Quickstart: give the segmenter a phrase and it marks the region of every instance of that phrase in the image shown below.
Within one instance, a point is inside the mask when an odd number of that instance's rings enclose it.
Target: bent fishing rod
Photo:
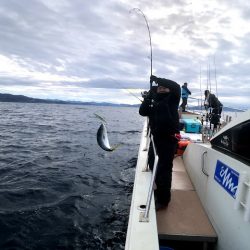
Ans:
[[[97,132],[97,142],[98,144],[103,150],[108,151],[113,151],[118,147],[111,147],[109,143],[108,137],[107,130],[104,123],[106,121],[102,117],[96,114],[95,114],[97,118],[101,120],[102,123],[101,124]],[[150,51],[151,70],[151,76],[152,74],[152,52],[151,35],[147,19],[143,12],[138,8],[134,8],[130,10],[130,14],[133,10],[134,11],[141,14],[143,17],[145,21],[147,28],[149,37]],[[133,93],[127,89],[125,88],[124,88],[127,92],[136,98],[141,102],[143,101]],[[121,83],[111,78],[111,80],[121,85]],[[150,81],[150,91],[152,88],[152,81]]]
[[[131,14],[133,10],[134,11],[139,14],[144,18],[145,23],[147,27],[149,39],[150,51],[150,63],[151,61],[150,69],[151,77],[152,75],[152,49],[151,34],[148,22],[146,17],[142,10],[138,8],[134,8],[130,10],[130,12]],[[152,88],[152,81],[150,81],[150,91]]]

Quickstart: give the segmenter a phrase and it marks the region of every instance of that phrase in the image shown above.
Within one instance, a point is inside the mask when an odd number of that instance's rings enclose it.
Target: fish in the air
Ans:
[[[103,150],[108,151],[114,151],[117,147],[118,146],[114,147],[111,147],[109,141],[106,127],[104,123],[102,123],[99,128],[97,132],[97,142],[98,144]]]
[[[105,125],[106,124],[107,124],[106,120],[101,116],[95,113],[94,114],[101,122],[101,124],[97,132],[97,142],[98,144],[103,150],[108,151],[113,151],[119,147],[119,145],[114,146],[110,146],[109,140],[108,137],[107,129]]]

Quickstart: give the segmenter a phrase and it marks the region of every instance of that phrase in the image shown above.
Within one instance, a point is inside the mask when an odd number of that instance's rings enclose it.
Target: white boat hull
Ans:
[[[202,144],[189,144],[183,156],[184,162],[191,179],[196,189],[204,208],[208,215],[210,220],[218,235],[218,239],[217,250],[250,250],[250,223],[247,219],[248,208],[241,205],[240,202],[250,204],[250,187],[246,185],[244,189],[239,194],[239,187],[236,194],[233,193],[238,189],[232,175],[234,174],[245,177],[246,183],[250,181],[250,167],[243,163],[214,149],[210,145]],[[221,178],[222,182],[218,182],[217,174]],[[241,201],[239,200],[239,196],[241,196]]]

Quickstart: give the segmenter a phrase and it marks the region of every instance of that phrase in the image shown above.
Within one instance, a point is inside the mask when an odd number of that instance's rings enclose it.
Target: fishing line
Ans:
[[[139,14],[141,14],[144,19],[145,22],[147,27],[149,39],[150,51],[150,59],[151,65],[150,70],[151,70],[150,72],[152,76],[152,49],[151,34],[148,22],[146,17],[142,10],[138,8],[134,8],[130,10],[129,13],[133,13],[131,12],[134,11]],[[152,89],[152,83],[150,80],[150,89]]]
[[[142,102],[142,100],[132,92],[119,82],[116,80],[112,78],[109,79],[113,81],[122,87],[122,89],[126,91],[131,95],[137,99],[141,102]]]
[[[97,143],[103,150],[111,152],[116,150],[120,145],[120,144],[113,146],[110,145],[108,135],[107,129],[105,124],[107,124],[107,121],[101,116],[96,113],[94,113],[95,117],[98,118],[101,122],[101,124],[99,128],[98,129],[96,137],[97,139]],[[115,80],[111,78],[109,79],[111,80],[118,84],[122,86],[122,89],[126,90],[127,92],[136,98],[141,102],[143,101],[137,96],[122,85],[122,84]]]

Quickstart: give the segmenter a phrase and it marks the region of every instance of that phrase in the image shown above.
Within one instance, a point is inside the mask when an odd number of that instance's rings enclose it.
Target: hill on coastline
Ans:
[[[138,107],[139,105],[120,104],[116,104],[104,102],[91,102],[71,101],[67,101],[57,100],[45,99],[33,98],[22,95],[14,95],[10,94],[0,93],[0,102],[10,102],[29,103],[39,103],[58,104],[66,104],[85,105],[105,106],[111,106],[130,107]]]
[[[65,104],[80,105],[84,105],[103,106],[109,106],[128,107],[138,107],[141,105],[139,104],[132,105],[128,104],[118,104],[103,102],[91,102],[71,101],[67,101],[48,99],[42,99],[29,97],[22,95],[15,95],[4,93],[0,93],[0,102],[10,102],[29,103],[38,103],[57,104]],[[223,111],[233,112],[238,111],[243,111],[242,109],[232,108],[224,106]],[[200,110],[200,106],[193,106],[195,107],[191,107],[191,110]]]

